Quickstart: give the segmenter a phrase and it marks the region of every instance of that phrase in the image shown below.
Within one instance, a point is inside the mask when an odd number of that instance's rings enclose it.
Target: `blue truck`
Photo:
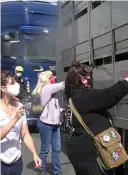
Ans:
[[[25,97],[24,102],[26,109],[27,118],[28,124],[33,126],[36,125],[38,118],[40,114],[36,110],[36,115],[34,112],[33,114],[32,105],[36,99],[30,95],[35,86],[37,82],[38,73],[42,71],[49,70],[53,71],[54,74],[56,74],[56,38],[58,18],[58,6],[54,4],[48,2],[34,1],[10,1],[6,2],[2,2],[1,5],[1,67],[10,70],[11,72],[15,72],[15,67],[18,65],[23,66],[24,70],[23,75],[24,80],[29,84],[29,89],[30,93]]]

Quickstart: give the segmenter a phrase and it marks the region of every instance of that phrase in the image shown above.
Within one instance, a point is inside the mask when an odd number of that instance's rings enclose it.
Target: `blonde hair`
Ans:
[[[40,94],[42,87],[50,83],[49,81],[49,77],[53,74],[52,73],[51,71],[43,71],[45,72],[41,72],[38,77],[38,81],[36,86],[32,93],[32,95],[40,95]]]

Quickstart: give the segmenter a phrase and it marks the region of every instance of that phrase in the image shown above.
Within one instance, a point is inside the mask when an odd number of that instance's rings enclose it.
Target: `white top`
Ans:
[[[20,118],[14,126],[6,136],[5,138],[0,141],[1,148],[0,157],[0,161],[1,161],[7,164],[10,164],[17,161],[21,156],[22,148],[22,138],[21,136],[22,126],[27,123],[26,116],[26,114],[24,114],[24,116]],[[0,108],[0,129],[4,126],[8,124],[12,119],[12,117],[8,116],[9,115]],[[22,104],[18,102],[15,102],[16,106],[22,106]]]

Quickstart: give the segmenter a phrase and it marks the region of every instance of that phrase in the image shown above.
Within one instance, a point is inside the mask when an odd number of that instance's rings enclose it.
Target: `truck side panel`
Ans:
[[[100,1],[86,2],[80,1],[76,2],[74,1],[70,2],[60,3],[59,6],[59,26],[60,32],[59,59],[57,67],[60,73],[60,80],[64,78],[71,64],[72,59],[76,59],[82,63],[88,64],[90,59],[97,68],[94,69],[94,88],[103,88],[111,86],[115,82],[124,78],[128,72],[128,17],[127,19],[128,13],[127,9],[128,7],[128,2],[108,1]],[[115,120],[115,125],[122,128],[128,128],[128,96],[126,96],[116,107],[111,110]],[[61,61],[64,64],[60,64]]]

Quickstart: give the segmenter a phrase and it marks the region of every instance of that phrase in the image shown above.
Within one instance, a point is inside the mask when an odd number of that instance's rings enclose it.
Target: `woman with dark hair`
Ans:
[[[102,89],[93,89],[92,86],[93,79],[92,74],[86,66],[74,61],[71,66],[68,72],[65,83],[65,92],[68,100],[71,96],[74,105],[82,117],[84,121],[91,131],[96,135],[109,128],[111,125],[109,121],[109,114],[107,110],[111,108],[119,102],[124,96],[128,94],[128,78],[124,79],[126,80],[119,81],[112,86],[108,88]],[[103,174],[100,170],[96,160],[97,156],[94,144],[92,140],[84,130],[74,115],[72,118],[72,123],[75,130],[73,135],[67,142],[67,148],[68,156],[74,168],[77,175],[101,175]],[[113,175],[111,171],[105,172],[109,175]],[[121,171],[119,174],[124,175]]]
[[[1,86],[0,111],[0,140],[1,150],[0,154],[1,170],[2,175],[8,174],[11,175],[21,175],[23,166],[22,157],[22,141],[25,141],[24,142],[30,151],[32,152],[36,168],[37,167],[41,166],[41,161],[37,154],[33,141],[28,129],[25,111],[24,112],[24,107],[21,103],[14,100],[13,101],[13,97],[18,95],[20,91],[20,86],[16,81],[15,76],[6,70],[2,70],[1,73]]]

